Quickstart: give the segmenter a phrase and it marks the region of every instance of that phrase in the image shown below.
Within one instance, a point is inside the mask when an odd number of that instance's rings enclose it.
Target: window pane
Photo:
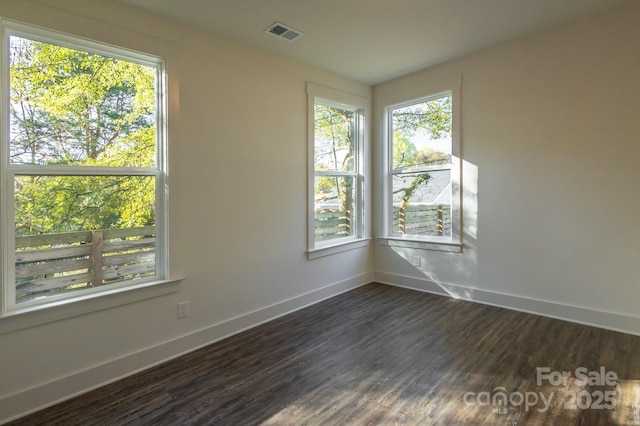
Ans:
[[[397,174],[393,175],[393,233],[435,236],[451,236],[451,203],[452,199],[451,184],[451,171],[447,169],[434,171]]]
[[[355,171],[355,114],[354,112],[320,104],[315,104],[314,125],[315,169],[320,170],[343,171]]]
[[[355,203],[355,198],[354,177],[315,176],[315,239],[318,241],[339,238],[354,235],[355,225],[354,221]]]
[[[17,176],[14,183],[15,191],[16,303],[42,297],[60,294],[122,281],[155,275],[155,219],[154,215],[155,177],[151,176]]]
[[[156,69],[130,62],[15,36],[10,36],[10,161],[14,164],[105,166],[155,166],[156,116]]]
[[[445,164],[451,164],[452,143],[451,132],[451,95],[391,110],[393,146],[393,169],[403,169]]]

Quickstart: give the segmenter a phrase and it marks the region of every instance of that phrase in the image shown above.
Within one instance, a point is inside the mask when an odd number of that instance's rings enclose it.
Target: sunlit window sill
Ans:
[[[463,244],[459,243],[443,241],[413,239],[398,237],[399,238],[389,237],[378,237],[377,239],[379,244],[384,246],[408,248],[447,252],[462,253],[463,249]]]
[[[0,319],[0,334],[40,325],[107,309],[173,293],[179,291],[183,278],[152,281],[114,289],[106,289],[102,292],[86,295],[79,294],[78,297],[54,301],[40,305],[14,309],[6,313]]]
[[[307,258],[310,260],[335,254],[368,246],[372,238],[360,238],[341,242],[336,244],[323,246],[307,251]]]

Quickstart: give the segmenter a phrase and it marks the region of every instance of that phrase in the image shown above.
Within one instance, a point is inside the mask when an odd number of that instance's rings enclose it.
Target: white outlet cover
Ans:
[[[178,303],[178,318],[184,318],[188,316],[189,316],[189,301],[184,301],[186,302],[182,302]]]

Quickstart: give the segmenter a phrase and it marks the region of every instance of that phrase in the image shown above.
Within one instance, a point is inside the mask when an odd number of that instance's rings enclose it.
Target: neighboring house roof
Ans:
[[[415,205],[420,204],[450,204],[452,199],[451,192],[451,177],[450,170],[428,171],[430,178],[414,191],[408,203]],[[415,179],[419,173],[412,173],[408,174],[396,175],[394,178],[394,191],[398,189],[408,187]],[[404,192],[393,193],[393,201],[394,205],[400,204],[404,196]]]

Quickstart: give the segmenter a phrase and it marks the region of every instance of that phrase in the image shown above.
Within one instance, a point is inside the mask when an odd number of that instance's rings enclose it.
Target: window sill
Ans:
[[[0,334],[49,323],[85,314],[161,296],[179,291],[183,279],[166,279],[168,280],[153,281],[102,292],[59,301],[53,301],[47,304],[16,309],[6,313],[4,317],[0,318]]]
[[[358,239],[352,240],[331,245],[324,246],[316,248],[312,250],[307,250],[307,256],[308,260],[310,260],[335,254],[368,246],[370,242],[371,238],[362,238]]]
[[[386,237],[377,238],[379,244],[384,246],[408,248],[447,252],[462,253],[463,249],[463,244],[454,242],[432,241],[413,239]]]

